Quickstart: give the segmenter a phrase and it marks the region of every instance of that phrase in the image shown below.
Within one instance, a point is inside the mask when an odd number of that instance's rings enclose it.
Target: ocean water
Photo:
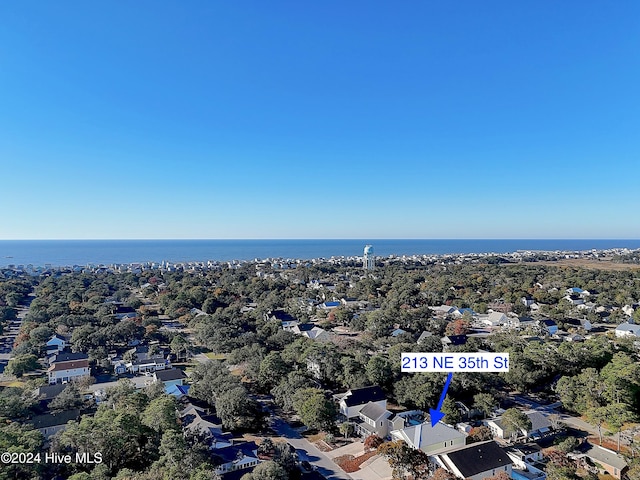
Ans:
[[[519,250],[572,251],[596,249],[625,248],[635,249],[640,248],[640,240],[543,240],[539,239],[477,240],[468,239],[462,240],[429,239],[425,240],[388,239],[322,240],[8,240],[0,241],[0,267],[11,265],[27,265],[42,266],[49,264],[56,266],[171,261],[169,262],[247,260],[273,258],[308,259],[315,258],[328,258],[332,256],[362,256],[364,245],[372,244],[376,256],[426,254],[486,253],[507,253]]]

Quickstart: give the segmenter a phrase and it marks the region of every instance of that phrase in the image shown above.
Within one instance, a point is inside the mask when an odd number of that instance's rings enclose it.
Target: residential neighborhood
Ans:
[[[638,271],[562,270],[548,263],[524,262],[520,254],[506,263],[484,263],[472,256],[408,259],[381,258],[371,271],[352,258],[297,263],[268,261],[191,266],[149,265],[89,268],[32,273],[16,269],[2,270],[0,300],[21,298],[15,307],[5,306],[5,354],[0,384],[0,415],[6,423],[4,445],[37,445],[41,452],[78,453],[99,449],[106,461],[101,464],[41,465],[35,474],[82,478],[83,474],[123,479],[118,472],[131,471],[131,478],[211,478],[231,480],[248,475],[257,480],[273,470],[282,480],[315,477],[367,480],[448,478],[540,480],[562,478],[635,478],[638,433],[639,345]],[[404,352],[508,352],[512,367],[505,373],[456,373],[441,408],[445,418],[432,425],[429,410],[435,408],[446,381],[442,373],[401,373],[399,356]],[[28,478],[36,471],[28,465],[10,465],[10,478]],[[15,328],[10,308],[22,309]],[[111,450],[116,438],[124,441],[120,450]]]

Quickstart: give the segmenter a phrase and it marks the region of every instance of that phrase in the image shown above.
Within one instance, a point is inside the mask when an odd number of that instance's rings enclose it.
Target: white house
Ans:
[[[562,298],[564,299],[571,304],[575,306],[584,304],[585,303],[583,298],[575,295],[567,295]]]
[[[257,465],[261,462],[257,454],[257,445],[253,441],[235,445],[224,448],[217,449],[213,452],[214,456],[214,461],[218,464],[214,472],[220,475],[228,472],[247,469]]]
[[[172,368],[166,370],[156,371],[153,376],[155,382],[161,382],[165,385],[165,390],[173,386],[179,386],[183,385],[183,381],[187,377],[183,371],[179,369]]]
[[[505,450],[510,459],[513,461],[513,478],[532,480],[542,480],[546,479],[546,473],[539,468],[543,459],[543,455],[540,447],[535,444],[522,444],[509,447]]]
[[[498,326],[503,325],[507,323],[508,319],[507,315],[501,312],[490,312],[492,313],[478,315],[478,319],[479,323],[489,326]]]
[[[395,440],[402,440],[413,448],[421,450],[430,455],[441,453],[459,448],[465,445],[466,434],[461,432],[454,428],[441,422],[432,427],[428,417],[425,422],[398,430],[391,432],[391,437]]]
[[[341,414],[348,419],[358,417],[361,409],[367,404],[372,403],[384,409],[387,409],[387,401],[384,393],[379,386],[371,386],[358,389],[352,389],[343,394],[334,395],[334,397],[339,403],[339,409]]]
[[[370,435],[376,435],[383,439],[386,438],[389,432],[389,418],[391,418],[393,414],[385,408],[373,402],[369,402],[359,411],[358,416],[354,421],[356,433],[362,437],[366,437]]]
[[[624,337],[628,336],[635,337],[640,337],[640,324],[624,323],[615,328],[615,333],[616,337]]]
[[[90,370],[89,366],[88,355],[81,353],[61,353],[54,356],[48,370],[48,378],[49,384],[64,383],[86,377],[90,376]]]
[[[518,432],[513,432],[518,436],[530,437],[536,434],[544,434],[550,431],[551,427],[551,423],[544,415],[537,411],[533,410],[524,412],[525,414],[531,422],[532,426],[529,430],[519,429]],[[509,428],[502,423],[502,417],[497,417],[497,418],[485,420],[483,423],[490,429],[494,437],[497,437],[503,439],[508,437]]]

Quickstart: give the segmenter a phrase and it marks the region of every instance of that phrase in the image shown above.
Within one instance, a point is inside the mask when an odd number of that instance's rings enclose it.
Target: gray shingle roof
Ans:
[[[72,420],[77,420],[80,416],[80,411],[76,409],[77,410],[70,410],[57,413],[51,413],[35,416],[29,422],[37,429],[63,425]]]
[[[384,408],[372,402],[368,402],[360,411],[360,415],[361,414],[368,418],[372,420],[376,420],[382,416],[387,412],[390,416],[390,413]]]

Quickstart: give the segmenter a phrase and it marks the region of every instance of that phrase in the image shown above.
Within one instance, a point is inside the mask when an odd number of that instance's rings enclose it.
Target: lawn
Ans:
[[[22,381],[18,380],[14,380],[10,381],[0,382],[0,386],[5,387],[13,387],[22,388],[26,387],[26,383]]]
[[[204,354],[207,358],[214,360],[222,360],[226,359],[226,354],[221,354],[219,353],[217,354],[213,352],[209,352]]]

